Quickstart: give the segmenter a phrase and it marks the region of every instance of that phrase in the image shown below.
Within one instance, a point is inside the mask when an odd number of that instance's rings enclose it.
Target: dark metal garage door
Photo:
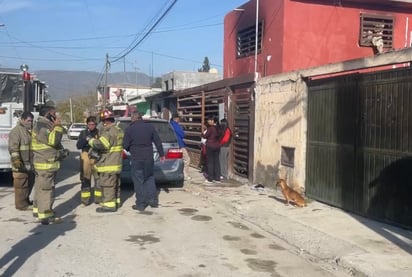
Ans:
[[[306,193],[310,197],[329,204],[390,223],[412,228],[412,202],[409,198],[412,194],[412,69],[407,69],[384,71],[377,73],[357,74],[309,81],[308,110],[308,137]]]

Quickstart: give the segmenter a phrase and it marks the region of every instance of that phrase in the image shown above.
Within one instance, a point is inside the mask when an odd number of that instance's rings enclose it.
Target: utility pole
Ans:
[[[74,123],[73,112],[72,99],[71,97],[69,98],[70,100],[69,104],[70,102],[70,117],[71,123]]]
[[[259,30],[258,25],[259,27],[259,0],[256,0],[256,4],[255,27],[255,50],[254,65],[255,81],[257,80],[258,76],[258,64],[257,60],[258,52],[258,46]]]
[[[106,56],[105,69],[105,80],[103,96],[103,101],[102,103],[103,109],[106,109],[106,99],[107,95],[106,97],[107,89],[108,89],[107,86],[108,73],[109,65],[109,59],[108,61],[109,57],[107,52]]]
[[[138,83],[138,71],[140,68],[136,65],[138,64],[136,59],[134,62],[135,78],[135,83],[137,87]]]
[[[151,86],[153,85],[154,81],[154,66],[153,62],[154,58],[154,54],[152,51],[151,61],[151,65],[152,63],[151,68]]]
[[[123,65],[124,79],[125,84],[128,80],[127,76],[128,77],[126,73],[126,61],[124,56],[123,59]]]

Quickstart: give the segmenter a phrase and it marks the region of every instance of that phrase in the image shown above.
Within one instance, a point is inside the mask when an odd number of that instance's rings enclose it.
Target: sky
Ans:
[[[103,0],[0,0],[0,68],[19,68],[23,64],[28,64],[30,73],[42,70],[63,70],[105,72],[106,53],[110,64],[110,72],[141,72],[151,76],[157,77],[172,71],[196,71],[201,68],[205,57],[208,57],[211,67],[217,69],[221,75],[223,68],[223,26],[224,16],[232,10],[249,1],[247,0]]]

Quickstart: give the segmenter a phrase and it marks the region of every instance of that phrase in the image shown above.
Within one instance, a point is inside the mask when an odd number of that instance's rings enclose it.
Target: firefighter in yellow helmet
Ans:
[[[102,192],[102,198],[100,203],[101,207],[96,208],[96,212],[100,213],[115,212],[120,204],[118,200],[120,185],[120,174],[122,167],[122,156],[123,146],[122,148],[124,133],[115,123],[114,115],[111,111],[107,110],[103,112],[101,118],[104,126],[99,138],[88,138],[88,144],[99,154],[94,166],[98,176],[97,179]]]
[[[60,167],[60,161],[68,155],[68,151],[64,149],[61,143],[63,135],[63,128],[60,120],[56,115],[56,111],[54,107],[45,106],[40,110],[38,118],[33,128],[32,133],[33,166],[36,174],[34,187],[35,193],[35,204],[40,222],[45,225],[52,223],[60,222],[60,218],[56,217],[53,210],[55,183],[56,174]]]

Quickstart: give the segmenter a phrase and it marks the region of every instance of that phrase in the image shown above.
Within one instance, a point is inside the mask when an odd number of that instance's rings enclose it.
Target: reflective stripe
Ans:
[[[121,203],[121,199],[120,198],[116,198],[116,203],[119,204]]]
[[[111,165],[107,166],[96,166],[96,168],[97,172],[101,173],[110,172],[117,172],[121,171],[121,169],[122,165]]]
[[[57,132],[63,132],[63,127],[61,126],[55,126],[53,130]]]
[[[57,133],[61,133],[63,132],[63,128],[60,126],[55,126],[51,132],[49,133],[48,140],[48,144],[53,145],[57,144],[56,143],[56,137]]]
[[[47,212],[43,213],[38,213],[38,218],[40,219],[44,219],[49,218],[53,216],[53,212]]]
[[[33,207],[33,213],[37,213],[36,214],[38,213],[38,208],[37,207]]]
[[[114,201],[107,201],[109,202],[104,202],[100,204],[104,207],[112,208],[116,208],[116,202]]]
[[[94,138],[92,138],[88,140],[88,145],[91,147],[93,147],[93,142],[97,139]]]
[[[53,163],[34,163],[34,168],[37,170],[43,170],[58,169],[60,168],[60,164],[59,162],[55,162]]]
[[[123,147],[121,146],[114,146],[110,148],[109,152],[121,152],[123,149]]]
[[[42,144],[38,143],[34,140],[32,142],[32,150],[42,150],[51,149],[54,148],[46,144]]]
[[[99,197],[101,197],[102,196],[102,192],[100,191],[95,190],[94,192],[94,196]]]
[[[81,193],[81,198],[89,198],[91,195],[91,193],[86,191],[82,192]]]
[[[28,145],[20,145],[19,149],[22,151],[29,150],[30,150],[30,146]]]
[[[100,137],[99,141],[100,139],[100,141],[106,149],[109,149],[110,147],[110,141],[106,139],[108,138],[103,137]]]
[[[17,152],[12,152],[11,155],[11,157],[18,157],[21,155]]]
[[[56,132],[54,130],[49,134],[48,139],[48,144],[53,145],[55,144],[56,138]]]

